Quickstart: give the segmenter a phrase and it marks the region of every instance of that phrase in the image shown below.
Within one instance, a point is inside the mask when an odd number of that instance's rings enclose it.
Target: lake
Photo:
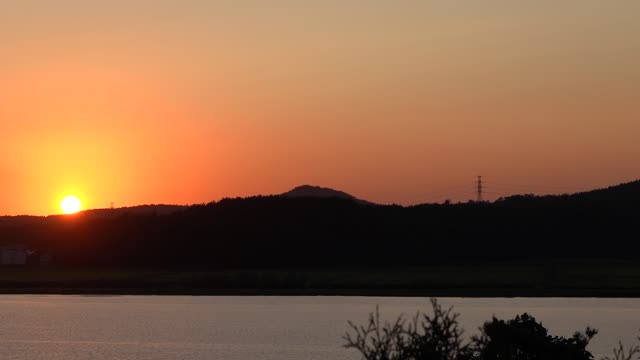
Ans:
[[[342,336],[347,329],[347,320],[364,323],[368,314],[379,303],[382,317],[391,320],[401,313],[412,314],[418,309],[430,310],[427,298],[320,297],[128,296],[84,296],[0,295],[0,359],[45,359],[49,360],[98,359],[284,359],[336,359],[355,360],[359,358],[356,352],[341,348]],[[478,326],[493,315],[507,319],[524,312],[532,314],[554,334],[566,336],[589,325],[601,330],[589,347],[597,357],[610,353],[620,338],[628,345],[635,343],[640,325],[640,299],[602,299],[532,298],[496,299],[440,298],[442,304],[455,307],[468,334],[475,333]]]

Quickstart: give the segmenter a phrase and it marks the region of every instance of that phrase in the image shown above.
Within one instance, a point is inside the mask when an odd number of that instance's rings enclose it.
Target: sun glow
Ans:
[[[75,196],[67,196],[61,201],[60,206],[60,207],[65,214],[72,214],[76,213],[80,211],[82,206],[81,201]]]

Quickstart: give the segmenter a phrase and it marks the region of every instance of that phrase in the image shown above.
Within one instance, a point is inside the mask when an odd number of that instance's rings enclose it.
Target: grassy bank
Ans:
[[[0,268],[0,293],[116,294],[271,295],[349,295],[378,296],[463,296],[468,297],[523,296],[640,297],[640,262],[602,259],[576,260],[569,260],[505,262],[501,263],[442,265],[416,268],[326,269],[292,269],[185,270],[149,269],[104,269]]]

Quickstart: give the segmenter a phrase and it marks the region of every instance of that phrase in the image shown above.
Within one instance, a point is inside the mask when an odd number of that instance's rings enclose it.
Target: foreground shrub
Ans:
[[[351,331],[344,336],[345,347],[357,350],[365,360],[592,360],[593,356],[587,349],[588,344],[597,333],[596,329],[588,328],[583,332],[577,332],[570,338],[549,335],[547,329],[530,315],[525,313],[507,321],[494,318],[483,325],[480,329],[480,335],[472,336],[466,342],[457,320],[459,315],[453,312],[452,308],[445,309],[432,298],[433,315],[418,312],[411,320],[401,316],[392,323],[387,321],[381,322],[378,308],[369,316],[367,325],[358,326],[349,321]],[[626,360],[639,359],[640,347],[636,346],[625,351],[623,345],[613,350],[613,357],[606,357],[601,360]]]
[[[587,327],[584,334],[577,331],[571,338],[549,335],[547,330],[531,316],[526,313],[508,321],[499,320],[494,317],[492,321],[488,322],[481,328],[483,335],[474,338],[474,346],[477,352],[475,358],[486,360],[512,359],[551,360],[589,360],[594,358],[586,348],[589,342],[598,331]]]
[[[452,308],[445,310],[438,304],[436,300],[432,299],[433,312],[432,316],[418,312],[411,322],[401,316],[392,324],[386,321],[383,325],[380,321],[378,307],[374,314],[370,314],[368,324],[364,326],[357,326],[349,322],[354,334],[347,333],[344,338],[347,342],[345,346],[359,350],[365,360],[398,360],[421,359],[446,360],[462,360],[471,359],[472,349],[468,344],[463,343],[463,330],[459,328],[457,319],[458,314],[452,312]]]

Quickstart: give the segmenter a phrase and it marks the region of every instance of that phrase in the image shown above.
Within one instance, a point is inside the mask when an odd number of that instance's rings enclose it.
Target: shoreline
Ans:
[[[145,288],[57,288],[34,287],[30,288],[0,288],[0,295],[79,295],[130,296],[285,296],[298,297],[315,296],[338,297],[449,297],[474,298],[640,298],[640,289],[633,291],[626,289],[552,289],[548,290],[500,289],[212,289],[181,289]]]
[[[347,268],[215,269],[119,268],[70,268],[0,267],[0,294],[128,295],[283,296],[353,296],[376,297],[506,297],[640,298],[640,263],[633,260],[589,259],[558,259],[551,261],[537,260],[514,262],[436,265],[408,268]]]

